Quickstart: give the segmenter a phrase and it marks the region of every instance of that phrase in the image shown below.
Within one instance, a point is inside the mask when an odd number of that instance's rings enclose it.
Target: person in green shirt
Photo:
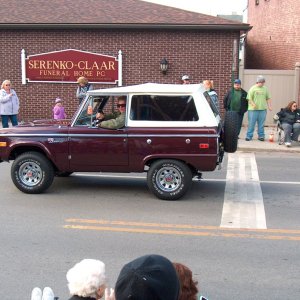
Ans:
[[[117,107],[119,111],[118,114],[116,118],[107,119],[103,113],[99,113],[97,114],[97,118],[100,122],[96,125],[99,127],[109,129],[119,129],[125,126],[126,106],[126,96],[121,96],[118,98]]]
[[[267,109],[272,110],[271,101],[271,97],[267,87],[264,86],[265,82],[265,78],[261,75],[257,77],[256,84],[250,88],[247,95],[248,103],[248,128],[245,141],[249,141],[252,140],[255,127],[256,123],[258,128],[257,133],[258,131],[258,140],[263,141],[265,140],[264,124],[266,119]]]
[[[239,79],[235,79],[233,85],[233,86],[227,93],[224,98],[223,102],[225,111],[236,111],[238,114],[238,134],[240,134],[240,132],[242,125],[244,114],[248,109],[247,92],[243,89],[241,87],[241,80]]]

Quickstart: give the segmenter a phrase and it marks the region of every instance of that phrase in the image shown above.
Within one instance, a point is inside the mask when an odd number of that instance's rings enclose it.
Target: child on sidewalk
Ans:
[[[53,109],[53,118],[56,119],[66,119],[67,116],[66,115],[64,107],[62,105],[62,100],[60,98],[56,98],[55,103],[55,105]]]

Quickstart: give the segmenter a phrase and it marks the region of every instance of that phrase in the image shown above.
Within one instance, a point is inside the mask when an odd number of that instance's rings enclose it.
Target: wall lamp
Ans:
[[[167,73],[168,67],[168,62],[166,58],[163,58],[160,62],[160,68],[161,72],[165,75]]]

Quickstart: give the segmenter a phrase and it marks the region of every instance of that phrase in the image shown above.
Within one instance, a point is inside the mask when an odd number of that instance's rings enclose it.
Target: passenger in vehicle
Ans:
[[[99,127],[109,129],[117,129],[121,128],[125,126],[126,106],[126,100],[127,100],[126,96],[120,96],[118,99],[117,105],[118,111],[118,117],[107,120],[105,117],[105,113],[101,112],[96,115],[96,117],[99,121],[100,122],[96,125]]]
[[[297,108],[297,103],[294,101],[290,101],[286,108],[281,109],[281,111],[277,113],[279,120],[284,131],[284,140],[285,144],[287,147],[291,147],[291,143],[293,139],[293,141],[298,141],[298,138],[300,134],[300,109]]]

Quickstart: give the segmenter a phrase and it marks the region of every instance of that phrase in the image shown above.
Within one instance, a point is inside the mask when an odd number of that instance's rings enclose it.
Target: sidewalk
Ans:
[[[245,141],[247,127],[243,126],[241,132],[239,136],[240,137],[238,141],[238,150],[241,151],[250,151],[255,152],[259,151],[264,152],[279,152],[296,153],[300,153],[300,142],[297,143],[295,142],[292,143],[292,147],[287,147],[283,144],[284,145],[279,145],[277,139],[277,132],[275,127],[265,127],[265,141],[259,141],[257,138],[257,129],[255,129],[253,140],[249,141]],[[274,133],[274,142],[269,142],[268,138],[270,133]]]

